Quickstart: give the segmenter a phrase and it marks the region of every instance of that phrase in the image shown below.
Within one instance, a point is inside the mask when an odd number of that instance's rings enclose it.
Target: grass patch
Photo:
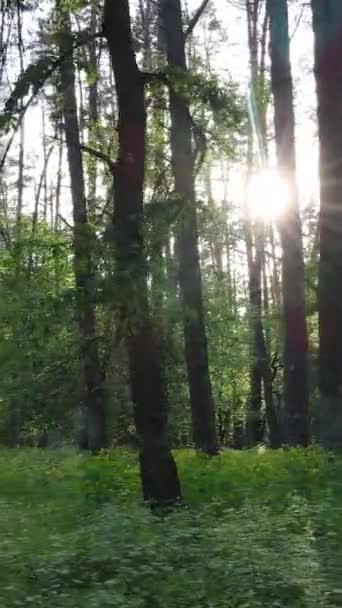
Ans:
[[[226,452],[217,458],[209,459],[190,451],[178,451],[176,456],[187,506],[165,518],[156,518],[141,503],[136,457],[134,453],[120,450],[95,458],[69,451],[17,450],[0,452],[0,606],[4,608],[20,607],[55,608],[297,608],[340,607],[342,602],[342,458],[317,449],[272,452],[265,450],[245,452]]]

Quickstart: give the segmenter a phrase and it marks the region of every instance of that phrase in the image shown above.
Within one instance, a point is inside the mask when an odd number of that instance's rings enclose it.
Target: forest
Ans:
[[[342,0],[0,0],[0,509],[0,607],[100,608],[339,608],[342,601]]]

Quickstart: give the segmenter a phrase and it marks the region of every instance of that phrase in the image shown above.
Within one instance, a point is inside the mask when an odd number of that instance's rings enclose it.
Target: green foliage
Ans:
[[[129,494],[137,481],[135,467],[127,464],[124,479],[122,476],[122,458],[115,459],[110,452],[104,452],[96,458],[89,459],[80,463],[80,470],[81,492],[90,503],[101,504],[115,500],[119,497],[123,498]],[[121,451],[121,455],[129,462],[129,453]],[[129,487],[124,486],[129,481]],[[120,455],[120,451],[116,452]]]
[[[116,451],[93,458],[66,451],[18,450],[0,452],[1,503],[0,602],[4,608],[26,607],[77,608],[85,605],[93,608],[114,607],[206,608],[210,606],[225,608],[338,608],[341,599],[340,572],[342,540],[341,484],[342,460],[316,449],[272,453],[264,450],[246,453],[227,452],[213,460],[186,450],[176,454],[188,505],[164,518],[156,517],[140,504],[136,456],[134,452]]]
[[[45,81],[53,72],[57,65],[57,57],[50,51],[43,54],[22,73],[20,74],[10,95],[5,104],[4,112],[0,116],[0,129],[9,130],[13,124],[13,120],[19,111],[20,103],[30,92],[32,96],[37,95]]]
[[[14,121],[22,108],[21,104],[30,93],[28,104],[30,104],[40,91],[45,83],[55,72],[60,64],[61,58],[56,48],[52,46],[60,41],[60,38],[66,39],[65,34],[59,35],[56,33],[46,37],[45,42],[49,44],[49,48],[41,51],[39,55],[19,76],[16,81],[9,97],[4,104],[4,110],[0,115],[0,130],[8,131],[13,125]],[[73,35],[70,43],[66,45],[66,52],[86,44],[89,40],[89,32],[84,31]],[[24,112],[28,108],[24,104]]]
[[[44,430],[57,429],[66,422],[79,400],[79,385],[77,380],[80,376],[77,335],[76,326],[74,322],[73,303],[74,283],[69,263],[70,245],[62,236],[47,232],[43,226],[38,228],[36,234],[32,237],[30,225],[23,225],[20,239],[11,254],[5,249],[0,250],[0,281],[2,296],[0,306],[0,334],[1,338],[0,359],[2,370],[0,385],[0,440],[14,444]]]
[[[217,145],[232,157],[236,154],[235,146],[236,139],[246,134],[247,117],[246,104],[244,98],[240,93],[237,84],[231,79],[222,82],[216,75],[207,76],[199,72],[187,72],[174,68],[167,67],[163,69],[152,83],[152,89],[154,96],[158,96],[161,83],[167,82],[177,93],[185,98],[191,106],[191,115],[197,119],[193,121],[194,138],[210,136],[211,144]]]

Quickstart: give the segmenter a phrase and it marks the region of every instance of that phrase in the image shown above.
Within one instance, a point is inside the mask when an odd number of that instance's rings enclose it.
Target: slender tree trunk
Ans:
[[[226,264],[227,288],[227,298],[229,313],[232,314],[233,308],[233,289],[232,272],[231,247],[228,218],[226,218],[225,223],[224,229],[225,233],[225,242]]]
[[[267,274],[266,259],[266,252],[264,249],[262,259],[262,271],[263,293],[263,308],[265,316],[266,321],[265,328],[265,338],[266,346],[268,353],[271,353],[272,347],[271,341],[270,320],[270,314],[269,291],[268,278]]]
[[[47,167],[52,153],[54,148],[53,144],[48,151],[45,151],[44,156],[43,166],[42,170],[38,184],[37,191],[35,197],[35,213],[38,222],[39,212],[39,207],[40,203],[41,191],[44,190],[46,174],[47,172]],[[46,220],[45,201],[44,202],[44,220]]]
[[[261,319],[262,309],[261,272],[260,248],[257,249],[254,257],[250,230],[251,232],[251,226],[249,221],[249,225],[246,229],[246,237],[248,264],[248,285],[249,307],[249,318],[251,339],[250,360],[250,394],[248,406],[246,431],[248,443],[252,446],[262,442],[264,435],[264,424],[262,412],[262,364],[261,349],[264,341],[262,323]]]
[[[25,119],[23,119],[20,124],[19,131],[19,148],[18,171],[18,187],[17,189],[18,193],[16,213],[17,221],[17,227],[18,237],[20,237],[21,224],[23,207],[24,183],[24,165],[25,143]],[[24,61],[24,49],[22,33],[22,0],[17,0],[16,6],[17,12],[17,22],[18,42],[19,62],[21,74],[23,73],[25,68]],[[22,107],[22,101],[20,103]]]
[[[10,0],[1,0],[0,9],[1,18],[0,27],[0,85],[2,85],[4,74],[4,70],[6,66],[11,40],[11,36],[15,13],[21,10],[20,0],[16,4]]]
[[[143,228],[143,197],[146,144],[146,119],[144,81],[138,69],[133,49],[128,0],[105,0],[104,25],[115,78],[119,112],[118,132],[119,148],[114,177],[114,223],[116,267],[117,279],[121,289],[118,293],[121,317],[124,324],[128,353],[132,396],[136,429],[140,440],[140,464],[144,499],[160,504],[174,503],[179,500],[181,493],[176,466],[170,450],[167,432],[167,408],[165,388],[149,310]]]
[[[177,228],[177,251],[179,263],[179,279],[183,308],[185,351],[189,385],[193,428],[193,436],[196,448],[210,454],[217,454],[217,445],[215,411],[210,380],[202,295],[201,273],[198,249],[196,202],[194,184],[194,160],[192,146],[191,119],[188,103],[185,98],[176,91],[176,87],[170,86],[171,140],[172,163],[175,182],[175,191],[184,205],[180,224]],[[186,74],[185,41],[180,0],[160,0],[161,15],[164,25],[168,64],[173,69]]]
[[[279,221],[279,226],[283,255],[283,265],[282,270],[283,282],[284,328],[285,339],[284,358],[284,388],[286,427],[287,439],[290,445],[307,445],[309,440],[308,401],[308,341],[305,311],[304,276],[304,268],[302,236],[296,180],[295,131],[293,100],[293,92],[289,48],[288,17],[287,0],[272,0],[267,3],[270,19],[271,78],[274,101],[274,116],[277,158],[280,173],[286,182],[289,193],[289,197],[287,210]]]
[[[49,222],[49,228],[52,233],[54,230],[54,216],[55,218],[54,211],[54,189],[53,182],[54,181],[50,180],[49,193],[49,209],[50,213]]]
[[[80,137],[75,88],[75,72],[71,47],[72,43],[70,17],[66,11],[60,9],[59,14],[63,38],[61,44],[61,54],[67,55],[60,67],[62,108],[63,112],[67,152],[70,172],[74,227],[74,266],[77,294],[77,314],[81,340],[85,386],[85,405],[87,420],[87,428],[88,448],[95,453],[107,446],[104,379],[101,367],[96,332],[95,306],[93,300],[93,292],[94,286],[91,253],[91,249],[94,237],[91,233],[88,225],[83,167],[80,145]]]
[[[212,254],[214,270],[221,283],[222,287],[226,287],[226,282],[223,282],[223,260],[224,238],[224,232],[221,226],[215,220],[215,214],[216,212],[212,188],[211,159],[207,158],[207,165],[205,168],[205,174],[204,178],[205,182],[205,188],[208,206],[213,211],[214,224],[214,228],[209,238],[209,244]]]
[[[261,349],[263,345],[262,310],[261,269],[261,255],[262,247],[260,226],[254,227],[251,219],[248,199],[249,183],[252,176],[254,164],[254,134],[252,124],[250,124],[248,137],[247,166],[245,237],[247,251],[248,273],[249,319],[251,341],[250,352],[250,394],[248,402],[246,430],[248,444],[252,446],[262,442],[264,437],[264,421],[262,413],[262,356]],[[248,29],[248,43],[250,63],[251,87],[251,94],[255,97],[258,84],[259,69],[258,54],[258,10],[259,0],[246,0],[247,23]]]
[[[97,48],[96,39],[94,38],[89,43],[89,69],[91,81],[89,86],[88,101],[89,116],[88,137],[88,144],[90,148],[96,149],[97,141],[99,115],[98,108],[98,76],[97,53]],[[92,221],[95,219],[96,209],[97,181],[97,158],[90,156],[88,163],[88,212]],[[90,23],[90,32],[93,36],[97,30],[97,7],[95,3],[91,8]]]
[[[22,218],[23,208],[24,181],[24,164],[25,142],[25,127],[24,120],[22,120],[19,130],[19,135],[20,139],[19,144],[18,174],[18,194],[16,214],[17,220],[17,227],[18,237],[20,234],[20,230]]]
[[[249,277],[249,293],[251,340],[251,391],[247,421],[247,435],[250,446],[260,442],[264,439],[265,426],[262,411],[262,386],[269,432],[270,446],[275,448],[280,446],[280,431],[273,399],[271,361],[266,341],[262,315],[263,311],[262,302],[262,277],[265,243],[265,227],[262,220],[258,220],[253,224],[247,215],[246,237]],[[254,134],[252,125],[250,125],[248,160],[248,171],[250,175],[254,165],[253,146],[256,134],[261,162],[266,162],[267,156],[267,141],[266,108],[262,100],[265,86],[265,58],[267,35],[267,13],[265,13],[260,36],[259,35],[261,0],[246,0],[251,79],[251,91],[257,116],[258,132]],[[259,54],[259,36],[260,37],[260,52]]]
[[[317,88],[320,155],[320,196],[321,200],[319,224],[320,256],[319,279],[319,333],[320,337],[319,354],[321,402],[321,409],[319,435],[327,447],[341,447],[342,443],[342,261],[342,110],[341,102],[342,94],[342,3],[338,0],[311,0],[315,41],[315,72]]]
[[[223,185],[223,195],[222,208],[225,217],[224,232],[224,248],[226,256],[226,267],[227,289],[227,298],[229,313],[232,314],[234,309],[233,302],[233,290],[232,267],[231,235],[230,232],[229,220],[230,206],[228,200],[228,171],[224,169],[224,164],[222,161],[221,166],[221,178]]]
[[[42,140],[43,156],[44,164],[43,183],[44,201],[44,205],[43,210],[44,208],[43,217],[45,222],[47,221],[48,205],[48,195],[47,172],[47,168],[48,164],[47,159],[47,153],[46,130],[46,126],[45,107],[44,98],[42,98]]]
[[[260,107],[260,124],[261,140],[263,156],[266,161],[268,158],[267,119],[267,103],[264,98],[267,98],[266,91],[266,77],[267,73],[266,64],[267,48],[269,24],[269,16],[266,6],[262,28],[260,46],[260,55],[259,78],[259,86],[261,99],[259,103]]]
[[[63,136],[61,130],[59,136],[58,160],[57,177],[56,188],[55,209],[55,213],[54,228],[55,232],[58,232],[60,227],[60,203],[61,195],[62,175],[63,153]]]
[[[273,300],[274,304],[279,311],[281,310],[282,300],[280,282],[280,272],[278,268],[277,254],[276,247],[274,229],[272,223],[269,228],[269,236],[271,248],[272,264],[272,282]]]

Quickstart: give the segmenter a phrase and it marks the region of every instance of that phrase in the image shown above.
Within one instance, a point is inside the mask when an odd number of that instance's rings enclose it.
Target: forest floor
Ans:
[[[35,450],[0,451],[0,608],[24,607],[41,608],[290,608],[342,607],[342,457],[325,453],[317,449],[272,452],[263,449],[241,453],[228,451],[217,458],[210,460],[191,451],[179,451],[176,456],[187,506],[163,517],[154,515],[141,503],[136,454],[120,450],[95,458],[69,451]]]

